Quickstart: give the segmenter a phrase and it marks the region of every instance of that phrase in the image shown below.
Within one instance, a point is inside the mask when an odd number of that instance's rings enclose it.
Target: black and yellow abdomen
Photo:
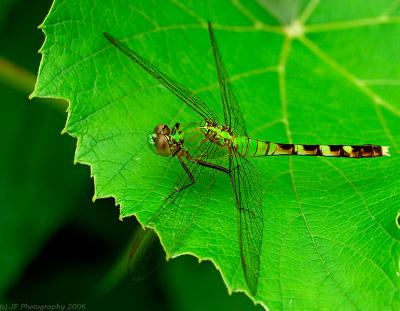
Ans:
[[[368,144],[362,145],[315,145],[293,144],[288,144],[274,143],[251,138],[244,136],[238,136],[233,138],[233,143],[238,152],[247,157],[260,157],[267,156],[290,155],[313,156],[341,157],[356,158],[365,158],[387,156],[391,156],[388,152],[389,147]]]

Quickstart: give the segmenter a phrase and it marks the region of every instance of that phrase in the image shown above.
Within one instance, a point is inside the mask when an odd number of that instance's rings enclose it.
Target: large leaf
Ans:
[[[344,144],[371,143],[390,146],[392,157],[360,160],[313,158],[262,158],[252,160],[263,179],[264,236],[257,300],[272,309],[342,309],[382,310],[399,308],[399,229],[395,223],[398,211],[399,177],[400,108],[398,91],[400,74],[399,52],[400,12],[398,1],[337,1],[306,1],[298,4],[298,17],[292,18],[293,10],[277,4],[267,6],[268,2],[210,1],[205,2],[177,1],[71,1],[55,1],[42,27],[46,35],[40,72],[34,96],[61,97],[70,101],[69,116],[65,131],[78,138],[76,160],[90,165],[95,179],[95,198],[113,196],[121,207],[121,217],[134,215],[145,224],[168,194],[182,169],[177,162],[152,154],[146,145],[146,133],[160,123],[200,121],[197,115],[102,37],[104,31],[111,33],[176,80],[195,91],[217,113],[222,113],[216,74],[207,32],[207,20],[213,23],[220,49],[251,136],[277,142]],[[240,262],[235,206],[228,178],[220,174],[207,207],[195,221],[191,234],[180,249],[172,251],[168,232],[159,232],[169,257],[187,253],[213,261],[230,290],[247,290]],[[281,27],[274,17],[286,24]]]

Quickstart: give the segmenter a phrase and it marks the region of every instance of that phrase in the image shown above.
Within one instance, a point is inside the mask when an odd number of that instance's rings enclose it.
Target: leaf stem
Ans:
[[[18,91],[26,93],[31,93],[35,86],[36,81],[36,77],[33,73],[18,65],[10,61],[5,58],[0,56],[0,83],[3,83],[9,86]],[[64,112],[66,108],[66,102],[62,100],[53,99],[51,100],[46,100],[46,102],[50,103],[54,106],[58,107]]]
[[[0,57],[0,81],[4,82],[4,83],[9,85],[18,90],[25,92],[31,92],[33,89],[35,84],[36,78],[34,74],[2,57]]]

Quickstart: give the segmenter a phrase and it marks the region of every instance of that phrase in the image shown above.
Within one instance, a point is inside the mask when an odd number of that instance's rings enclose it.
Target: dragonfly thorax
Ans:
[[[233,142],[234,135],[233,134],[230,128],[224,125],[216,124],[211,124],[206,126],[206,130],[207,130],[211,140],[221,146],[224,146],[232,142]]]

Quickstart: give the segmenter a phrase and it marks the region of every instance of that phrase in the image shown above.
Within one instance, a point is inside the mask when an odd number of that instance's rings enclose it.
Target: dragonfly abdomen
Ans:
[[[368,144],[364,145],[315,145],[293,144],[288,144],[270,143],[270,149],[267,155],[292,155],[315,156],[340,157],[357,158],[365,158],[374,157],[389,156],[388,147],[383,147],[381,146]]]
[[[269,155],[268,153],[270,148],[271,143],[269,142],[251,138],[246,136],[236,136],[233,140],[234,146],[240,154],[241,154],[245,157],[257,157]]]
[[[243,156],[248,157],[276,156],[281,155],[321,156],[334,157],[363,158],[387,156],[391,155],[388,152],[389,147],[368,144],[362,145],[316,145],[294,144],[287,144],[275,143],[254,139],[243,136],[235,138],[235,144],[237,149]]]

